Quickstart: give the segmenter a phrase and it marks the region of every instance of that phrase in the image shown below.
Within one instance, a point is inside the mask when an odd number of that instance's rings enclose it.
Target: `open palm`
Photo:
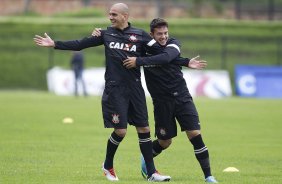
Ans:
[[[188,64],[188,67],[194,69],[203,69],[207,66],[207,62],[204,60],[199,59],[200,56],[196,56],[196,57],[191,59]]]
[[[38,35],[35,35],[34,40],[35,43],[40,46],[45,47],[54,47],[55,45],[53,40],[49,37],[47,33],[44,34],[45,37],[42,37]]]

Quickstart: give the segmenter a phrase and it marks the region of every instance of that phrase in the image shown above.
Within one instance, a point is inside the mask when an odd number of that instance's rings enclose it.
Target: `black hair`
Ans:
[[[154,30],[155,28],[166,27],[168,28],[168,24],[167,21],[163,20],[165,19],[160,18],[156,18],[152,20],[150,24],[150,31],[153,32],[154,32]]]

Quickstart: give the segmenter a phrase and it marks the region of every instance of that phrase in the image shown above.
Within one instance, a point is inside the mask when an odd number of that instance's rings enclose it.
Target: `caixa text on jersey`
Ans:
[[[136,45],[132,44],[128,44],[116,42],[110,42],[109,47],[113,49],[117,49],[124,50],[132,52],[136,52]]]

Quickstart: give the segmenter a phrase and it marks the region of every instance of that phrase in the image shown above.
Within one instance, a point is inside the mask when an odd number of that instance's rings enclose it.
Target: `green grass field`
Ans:
[[[23,91],[0,91],[0,183],[6,184],[55,183],[53,184],[64,183],[82,184],[91,183],[100,184],[109,183],[102,174],[101,165],[104,159],[106,142],[109,135],[112,130],[103,128],[101,112],[100,97],[79,98],[71,97],[60,97],[45,92]],[[282,112],[282,100],[260,99],[244,99],[235,97],[222,100],[214,100],[203,98],[196,98],[195,102],[200,114],[203,137],[209,149],[213,174],[220,183],[233,184],[251,184],[255,183],[274,184],[281,183],[282,179],[282,126],[281,122]],[[171,183],[184,184],[184,183],[195,184],[204,183],[200,168],[194,156],[192,147],[183,133],[179,133],[171,147],[155,159],[156,166],[162,173],[171,175],[172,179]],[[137,135],[133,127],[129,127],[127,136],[120,146],[115,158],[115,168],[120,179],[120,183],[134,184],[145,183],[140,174],[139,165],[140,152],[139,151]],[[221,170],[231,166],[238,168],[240,173],[225,173]],[[148,104],[151,126],[153,131],[153,121],[151,100],[148,98]],[[71,117],[75,120],[71,125],[62,123],[64,117]]]

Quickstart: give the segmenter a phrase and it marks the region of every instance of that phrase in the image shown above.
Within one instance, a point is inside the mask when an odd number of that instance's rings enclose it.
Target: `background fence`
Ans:
[[[187,17],[210,18],[241,19],[268,20],[282,20],[282,0],[145,0],[147,1],[139,0],[124,0],[123,2],[127,3],[133,11],[131,11],[132,16],[136,18],[173,17]],[[0,15],[17,15],[21,14],[32,15],[49,15],[59,14],[65,11],[73,12],[85,8],[92,8],[98,10],[103,10],[98,13],[100,16],[104,16],[104,12],[107,12],[109,6],[118,1],[108,0],[12,0],[0,0]],[[88,16],[98,16],[92,12]]]

